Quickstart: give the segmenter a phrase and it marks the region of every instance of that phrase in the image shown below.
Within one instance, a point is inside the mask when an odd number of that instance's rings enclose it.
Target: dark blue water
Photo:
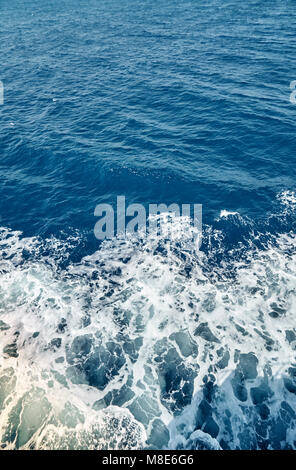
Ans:
[[[5,86],[5,104],[1,109],[1,212],[3,224],[31,235],[49,235],[71,227],[92,231],[95,221],[93,214],[95,206],[102,201],[114,203],[116,195],[125,194],[129,202],[194,202],[203,204],[204,216],[210,222],[223,209],[238,211],[251,217],[262,217],[272,209],[277,192],[294,189],[295,175],[295,109],[289,101],[289,84],[295,77],[296,60],[294,38],[296,21],[292,1],[248,2],[146,2],[128,0],[121,2],[76,1],[46,2],[1,2],[1,78]]]
[[[0,424],[3,445],[14,448],[33,444],[37,447],[151,447],[292,448],[295,444],[295,321],[295,242],[296,106],[290,102],[290,82],[296,79],[295,4],[292,0],[257,1],[95,0],[28,1],[0,0],[0,77],[5,87],[4,104],[0,106],[0,225],[4,227],[1,240],[2,285],[0,295],[1,317],[10,328],[3,330],[3,344],[17,344],[18,352],[3,358],[0,365],[11,382],[1,393],[8,396],[16,385],[8,367],[15,371],[31,357],[41,378],[39,385],[19,386],[28,379],[19,379],[15,409],[27,402],[29,416],[35,415],[32,402],[39,403],[42,418],[29,433],[10,405],[4,406],[5,418]],[[128,203],[198,203],[203,205],[204,240],[202,261],[185,249],[159,250],[148,240],[137,246],[123,248],[112,242],[103,250],[94,236],[94,208],[101,202],[115,204],[117,195],[125,195]],[[65,411],[53,411],[66,429],[63,442],[41,429],[50,410],[56,410],[50,390],[64,386],[50,376],[53,362],[64,379]],[[218,358],[230,357],[228,378],[218,379],[219,368],[211,356]],[[95,431],[83,415],[96,422],[90,413],[105,413],[106,426]],[[112,405],[132,414],[136,424],[126,418],[110,417]],[[145,332],[153,311],[157,317],[155,339]],[[37,360],[44,353],[49,381],[40,386],[45,374]],[[121,430],[122,441],[111,444],[112,426]],[[95,444],[84,429],[78,437],[76,424],[97,433]],[[68,324],[68,340],[57,326],[63,318]],[[124,436],[132,434],[129,426],[139,426],[133,440],[126,443]],[[64,352],[58,358],[58,347],[49,342],[59,337]],[[234,399],[238,401],[232,417],[225,411]],[[5,431],[6,419],[13,422],[14,432]],[[194,345],[204,352],[203,358],[198,360]],[[182,311],[180,323],[169,320]],[[118,397],[119,383],[124,384],[124,392]],[[22,338],[32,346],[21,349]],[[226,283],[238,273],[235,285]],[[239,315],[238,328],[233,327],[235,315]],[[146,380],[138,372],[146,366]],[[40,333],[33,346],[33,332]],[[209,326],[217,332],[209,337]],[[17,328],[21,339],[13,339]],[[131,299],[126,293],[130,287],[133,293]]]

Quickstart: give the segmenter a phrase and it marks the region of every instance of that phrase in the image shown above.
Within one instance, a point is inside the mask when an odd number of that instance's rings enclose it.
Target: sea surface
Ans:
[[[0,78],[4,86],[4,103],[0,107],[0,445],[4,449],[296,449],[296,193],[296,106],[290,102],[290,82],[296,80],[295,1],[159,0],[0,0]],[[127,203],[203,204],[203,236],[200,251],[192,250],[186,241],[145,236],[99,241],[94,237],[95,207],[102,202],[115,206],[118,195],[125,195]],[[182,219],[175,217],[175,227],[182,230]]]

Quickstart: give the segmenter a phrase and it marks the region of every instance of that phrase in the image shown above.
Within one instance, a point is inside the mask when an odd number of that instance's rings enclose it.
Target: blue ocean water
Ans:
[[[290,102],[290,82],[296,79],[295,6],[293,0],[239,1],[88,0],[34,1],[0,0],[1,78],[4,85],[4,104],[0,106],[0,252],[0,341],[2,352],[0,363],[0,435],[2,448],[196,448],[279,449],[296,447],[295,221],[295,146],[296,106]],[[169,240],[112,240],[102,245],[94,238],[94,208],[101,202],[115,204],[118,195],[125,195],[128,203],[197,203],[203,205],[203,243],[199,255]]]

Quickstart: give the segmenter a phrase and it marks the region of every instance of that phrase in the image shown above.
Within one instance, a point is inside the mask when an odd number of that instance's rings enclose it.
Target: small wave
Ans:
[[[220,216],[218,217],[222,218],[226,218],[230,216],[240,215],[238,214],[240,213],[233,211],[221,210],[220,212]]]

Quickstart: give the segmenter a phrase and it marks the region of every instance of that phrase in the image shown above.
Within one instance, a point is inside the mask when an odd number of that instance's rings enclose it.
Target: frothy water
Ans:
[[[150,237],[126,240],[115,239],[104,243],[93,255],[85,257],[78,263],[71,261],[70,254],[79,241],[79,234],[65,240],[24,238],[21,233],[2,228],[0,247],[1,270],[0,295],[0,345],[2,352],[0,361],[0,432],[2,448],[71,449],[157,448],[204,449],[275,449],[296,447],[296,360],[295,298],[296,286],[295,269],[296,257],[295,234],[291,232],[274,236],[265,233],[249,239],[247,244],[238,243],[229,255],[217,261],[223,249],[224,231],[204,226],[204,250],[199,252],[189,249],[185,242]],[[295,210],[294,202],[284,193],[279,197],[287,218]],[[231,214],[235,224],[248,224],[237,214]],[[174,225],[183,224],[177,218]]]
[[[0,108],[0,330],[0,449],[139,448],[295,448],[296,392],[295,365],[295,239],[296,227],[295,168],[295,106],[291,101],[290,83],[295,80],[295,1],[262,2],[252,0],[241,2],[160,0],[151,2],[139,0],[77,1],[10,0],[1,3],[1,80],[4,86],[4,101]],[[100,245],[94,235],[96,206],[109,203],[116,210],[117,196],[125,195],[127,205],[134,204],[203,204],[203,244],[198,252],[191,243],[182,219],[175,219],[173,232],[168,230],[161,238],[140,235],[126,240],[115,239]]]

